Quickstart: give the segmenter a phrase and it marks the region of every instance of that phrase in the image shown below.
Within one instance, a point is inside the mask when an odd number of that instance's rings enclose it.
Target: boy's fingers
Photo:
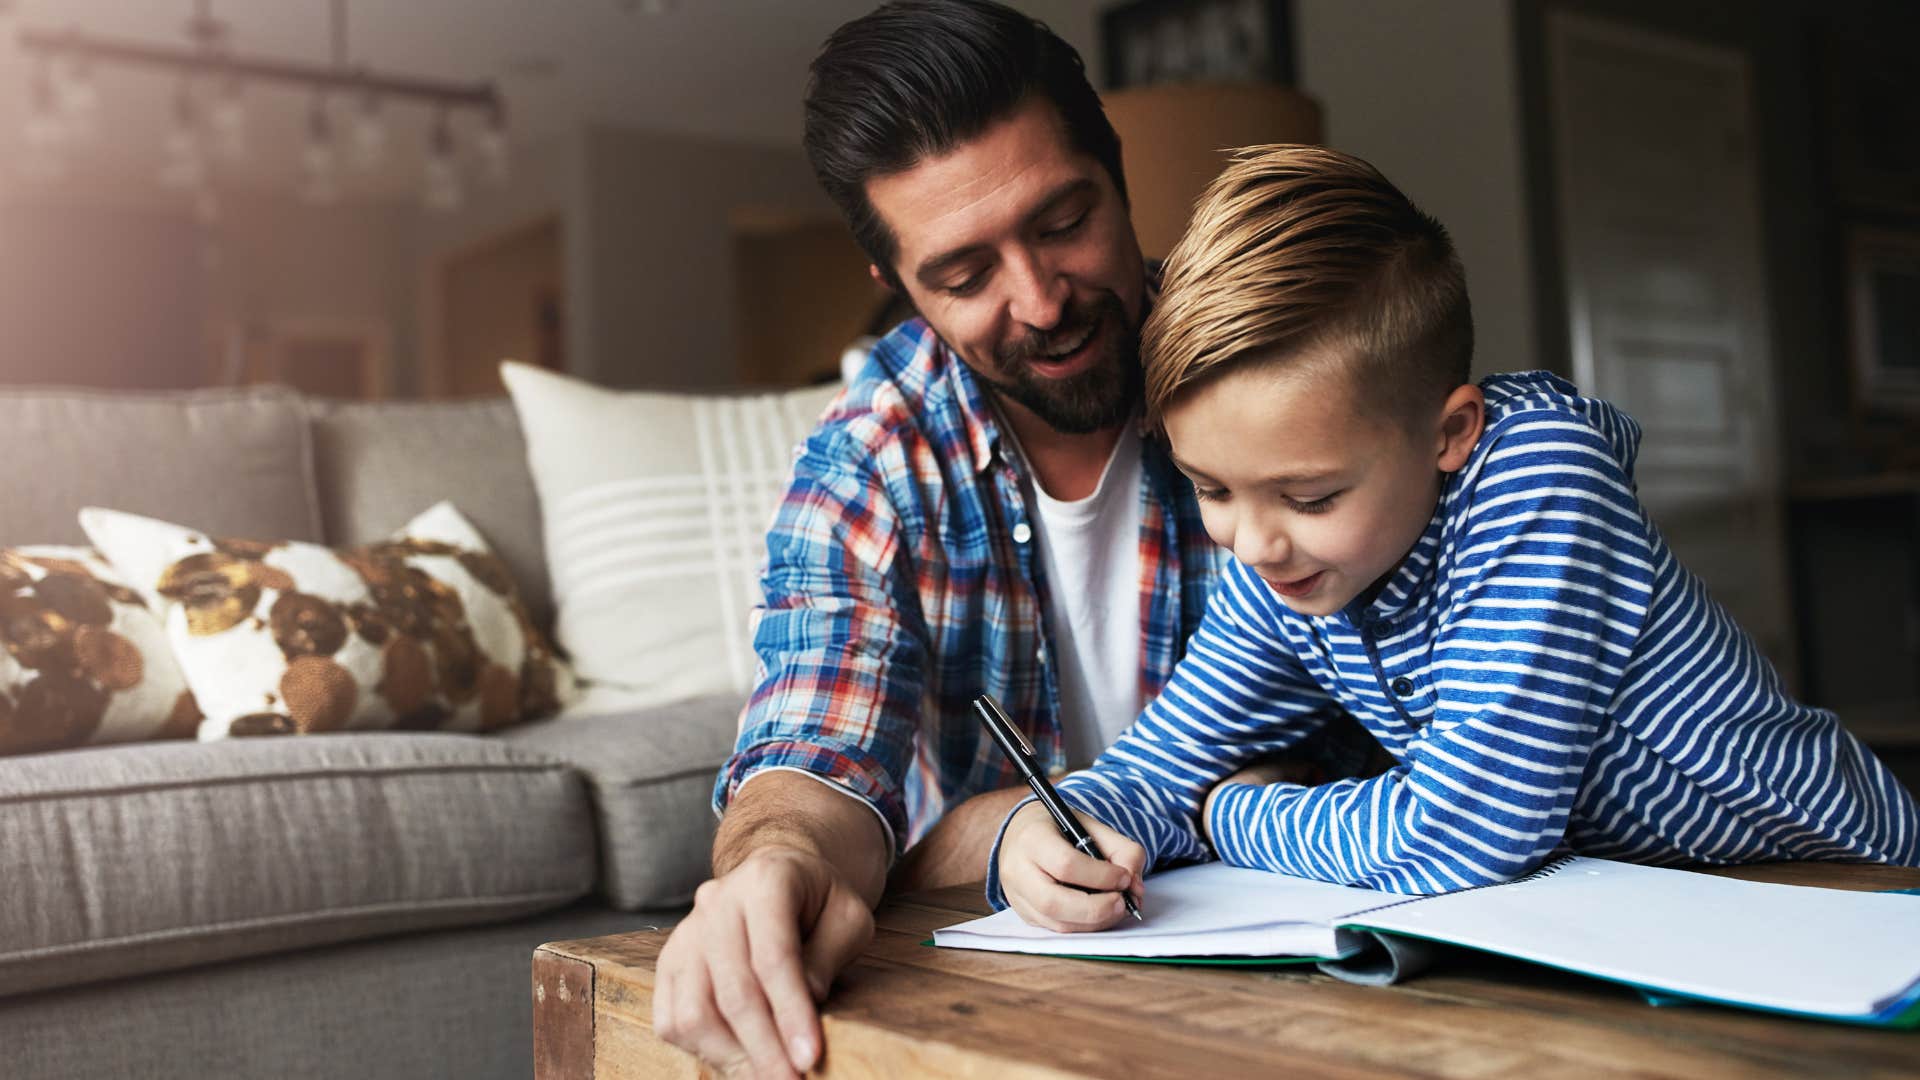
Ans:
[[[1088,822],[1089,831],[1099,845],[1109,862],[1126,869],[1133,878],[1137,879],[1145,877],[1147,859],[1146,852],[1142,846],[1115,830],[1097,822]]]
[[[1050,847],[1036,860],[1041,869],[1056,882],[1098,892],[1116,892],[1129,887],[1135,875],[1129,869],[1110,860],[1093,859],[1062,841],[1059,845]]]

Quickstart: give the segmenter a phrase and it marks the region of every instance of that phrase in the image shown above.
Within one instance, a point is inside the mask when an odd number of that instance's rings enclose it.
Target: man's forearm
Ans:
[[[981,881],[987,876],[987,857],[1006,817],[1019,802],[1031,792],[1023,785],[980,794],[949,810],[923,838],[900,858],[888,887],[893,892],[913,892]]]
[[[771,771],[753,776],[737,790],[726,811],[714,840],[712,866],[715,877],[724,876],[760,849],[781,847],[809,852],[833,864],[844,881],[872,906],[878,903],[884,889],[888,859],[888,840],[872,810],[851,798],[830,790],[818,781],[789,772]]]

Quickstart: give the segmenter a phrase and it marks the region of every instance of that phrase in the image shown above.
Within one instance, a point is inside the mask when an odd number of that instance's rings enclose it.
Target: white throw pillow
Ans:
[[[765,535],[791,474],[794,453],[838,390],[838,383],[780,393],[728,396],[613,391],[530,366],[508,362],[501,372],[518,411],[542,508],[548,566],[557,610],[555,638],[583,679],[630,688],[645,704],[673,701],[719,691],[749,692],[756,672],[749,631],[750,611],[760,599],[759,572],[765,557]]]
[[[379,729],[489,730],[550,714],[565,704],[573,689],[570,676],[531,623],[513,580],[471,524],[447,502],[417,516],[389,541],[343,549],[291,541],[217,538],[174,524],[96,507],[81,511],[81,527],[158,616],[203,714],[198,738]]]

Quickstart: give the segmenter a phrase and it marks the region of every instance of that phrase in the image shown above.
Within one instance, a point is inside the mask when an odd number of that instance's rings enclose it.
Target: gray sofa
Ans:
[[[530,954],[537,944],[671,922],[704,876],[712,828],[708,788],[731,743],[740,701],[725,696],[647,710],[563,716],[490,735],[359,733],[205,743],[149,742],[0,758],[0,1076],[525,1077],[531,1070]],[[180,522],[215,534],[347,544],[380,539],[434,502],[448,498],[480,528],[515,573],[540,622],[551,616],[537,504],[514,411],[504,399],[443,403],[331,403],[268,388],[159,394],[0,390],[0,544],[85,543],[74,516],[82,505],[100,505]]]

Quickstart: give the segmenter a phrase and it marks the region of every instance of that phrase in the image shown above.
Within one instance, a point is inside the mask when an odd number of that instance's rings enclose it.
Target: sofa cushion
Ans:
[[[61,546],[0,547],[0,755],[40,752],[93,744],[195,736],[200,717],[160,622],[144,600],[92,549]]]
[[[75,515],[85,505],[112,505],[130,512],[188,520],[222,535],[250,535],[316,541],[322,538],[308,429],[300,397],[279,387],[170,393],[102,393],[70,390],[0,389],[0,509],[0,544],[77,544],[85,541]]]
[[[448,402],[354,402],[316,401],[311,404],[318,490],[327,544],[338,546],[365,544],[387,537],[423,507],[445,499],[460,507],[510,569],[538,626],[551,630],[552,602],[536,497],[518,418],[506,397]]]
[[[658,703],[725,691],[746,695],[758,670],[750,632],[752,610],[760,600],[759,571],[766,555],[765,535],[790,475],[796,449],[839,388],[835,385],[771,394],[726,397],[613,391],[522,364],[505,363],[501,371],[521,417],[541,506],[557,611],[555,637],[584,679],[627,687]]]
[[[524,610],[510,575],[453,505],[442,502],[416,518],[389,541],[347,549],[265,539],[220,539],[177,525],[100,508],[84,509],[81,521],[96,544],[155,607],[204,716],[201,739],[379,728],[489,730],[554,713],[571,694],[571,680]]]
[[[0,851],[6,852],[6,903],[0,905],[0,994],[144,973],[396,932],[500,920],[566,904],[591,890],[596,872],[592,812],[578,775],[562,764],[488,739],[446,734],[376,735],[340,734],[308,738],[104,747],[11,758],[0,771]]]
[[[710,851],[716,823],[710,799],[716,775],[732,748],[745,696],[726,692],[667,705],[636,708],[626,704],[633,698],[599,686],[559,718],[506,731],[499,738],[517,747],[541,752],[573,765],[586,777],[600,831],[602,890],[610,905],[623,910],[669,907],[687,902],[696,887],[710,876]]]

